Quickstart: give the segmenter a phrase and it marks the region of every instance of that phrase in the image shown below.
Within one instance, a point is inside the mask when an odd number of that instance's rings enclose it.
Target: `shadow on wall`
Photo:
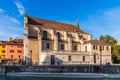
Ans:
[[[50,56],[46,56],[45,58],[41,63],[41,65],[63,65],[63,61],[57,57],[54,56],[56,55],[48,55]]]
[[[48,56],[44,55],[41,55],[40,60],[41,58],[41,62],[39,62],[39,64],[35,62],[30,58],[29,57],[25,57],[25,64],[28,65],[63,65],[63,61],[54,55],[46,55]]]
[[[25,57],[25,64],[28,65],[32,65],[32,59],[31,59],[27,57]]]

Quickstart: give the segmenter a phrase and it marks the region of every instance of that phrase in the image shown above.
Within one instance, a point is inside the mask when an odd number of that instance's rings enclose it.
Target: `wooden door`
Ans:
[[[51,65],[54,65],[55,63],[55,55],[51,55]]]

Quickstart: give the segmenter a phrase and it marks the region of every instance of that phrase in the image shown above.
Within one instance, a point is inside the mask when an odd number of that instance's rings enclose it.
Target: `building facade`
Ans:
[[[24,56],[24,51],[23,40],[21,39],[15,38],[17,39],[12,40],[12,38],[9,39],[11,40],[6,43],[6,47],[5,60],[7,60],[13,62],[19,62],[17,61],[22,60],[23,62]]]
[[[5,48],[6,46],[5,45],[6,41],[0,41],[0,61],[1,63],[4,58],[5,60],[5,55],[6,49]]]
[[[100,59],[102,58],[99,58],[99,60],[95,62],[93,59],[95,54],[100,57],[101,56],[98,52],[94,52],[94,50],[92,50],[92,46],[95,44],[92,44],[90,40],[91,40],[91,36],[92,35],[88,34],[80,29],[79,30],[79,25],[77,21],[76,26],[69,24],[62,23],[46,20],[30,17],[26,15],[24,17],[24,58],[27,64],[31,64],[46,65],[64,65],[89,64],[100,64]],[[106,44],[105,45],[109,46],[109,50],[107,55],[110,57],[110,59],[108,60],[111,64],[111,58],[110,46]],[[101,62],[104,64],[107,62],[103,61]],[[90,43],[87,42],[89,41]],[[103,51],[102,53],[104,54]]]

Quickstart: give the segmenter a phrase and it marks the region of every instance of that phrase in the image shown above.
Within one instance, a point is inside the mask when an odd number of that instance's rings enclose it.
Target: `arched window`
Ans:
[[[46,30],[44,30],[43,33],[42,37],[44,38],[48,38],[48,34]]]
[[[61,38],[61,34],[58,32],[57,31],[58,40],[62,39]]]

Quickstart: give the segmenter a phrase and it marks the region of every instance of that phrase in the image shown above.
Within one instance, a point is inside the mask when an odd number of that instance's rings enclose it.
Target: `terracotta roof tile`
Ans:
[[[7,45],[23,45],[23,39],[13,39],[15,40],[6,42]]]
[[[91,44],[104,45],[110,45],[106,43],[106,42],[98,40],[88,40],[90,41],[86,41],[85,44],[91,43]]]
[[[73,25],[69,24],[62,23],[58,22],[55,22],[47,20],[40,19],[38,18],[28,17],[28,24],[35,25],[42,25],[40,26],[46,28],[50,28],[54,29],[67,31],[78,32],[88,34],[86,33],[77,27]]]

